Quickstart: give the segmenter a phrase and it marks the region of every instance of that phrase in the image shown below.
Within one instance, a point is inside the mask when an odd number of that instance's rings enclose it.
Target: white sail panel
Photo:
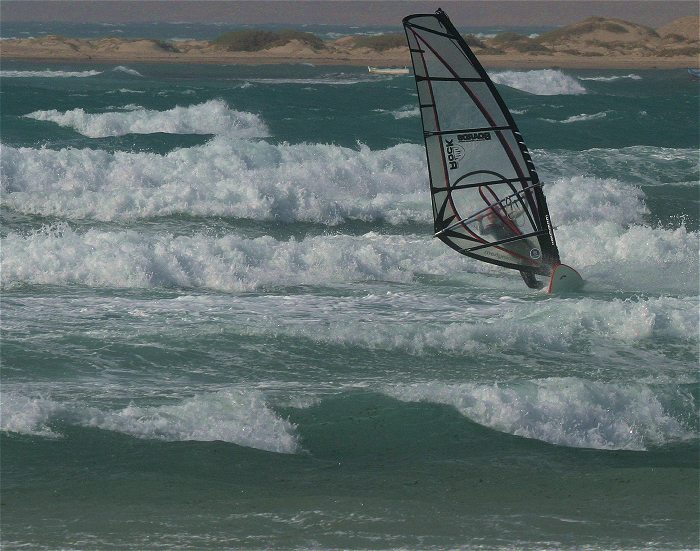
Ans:
[[[490,95],[487,84],[480,82],[449,81],[429,81],[442,131],[455,131],[484,128],[503,127],[508,125],[507,121],[494,98]]]

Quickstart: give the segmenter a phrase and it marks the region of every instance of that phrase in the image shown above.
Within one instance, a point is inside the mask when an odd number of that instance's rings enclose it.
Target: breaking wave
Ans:
[[[141,73],[134,69],[124,66],[118,66],[113,69],[113,71],[118,72],[122,72],[130,75],[140,77],[144,77]]]
[[[31,398],[17,393],[7,392],[0,395],[2,414],[0,418],[0,431],[54,438],[61,436],[49,427],[49,419],[54,415],[62,410],[61,406],[52,400],[39,397]]]
[[[570,95],[585,94],[587,89],[574,77],[568,75],[558,70],[547,69],[543,70],[519,71],[505,71],[495,72],[490,76],[495,83],[518,89],[536,95]]]
[[[606,118],[608,112],[600,112],[592,114],[584,114],[574,115],[562,120],[551,119],[545,118],[539,119],[547,122],[565,124],[595,120]]]
[[[82,78],[96,76],[102,74],[102,71],[91,70],[87,71],[59,71],[46,69],[41,71],[15,70],[4,70],[0,71],[0,77],[5,78]]]
[[[634,80],[640,80],[643,78],[641,76],[634,74],[628,74],[626,75],[598,76],[585,77],[581,76],[576,77],[580,80],[587,81],[611,82],[613,81],[625,79]]]
[[[395,110],[376,109],[375,112],[383,113],[387,113],[393,116],[397,120],[408,118],[420,118],[420,112],[418,108],[411,105],[407,105]]]
[[[382,220],[397,224],[413,221],[431,222],[431,214],[425,202],[425,162],[420,154],[422,146],[405,144],[376,152],[362,145],[358,150],[323,144],[274,145],[265,142],[234,141],[221,137],[201,146],[173,151],[166,155],[69,149],[57,150],[2,147],[0,163],[5,206],[24,213],[107,220],[143,218],[181,213],[210,216],[218,215],[259,220],[304,221],[335,225],[347,220]],[[121,120],[139,112],[119,113]]]
[[[281,285],[332,285],[363,281],[411,282],[418,274],[452,278],[468,277],[470,273],[490,274],[499,273],[496,266],[467,261],[428,237],[385,235],[370,233],[361,236],[341,235],[323,235],[285,241],[266,236],[252,239],[231,235],[217,237],[201,234],[178,236],[167,234],[150,235],[135,231],[101,231],[93,228],[81,234],[63,224],[28,234],[9,233],[2,241],[3,288],[25,284],[82,285],[97,287],[191,287],[236,292]],[[575,222],[559,227],[558,238],[564,262],[577,266],[592,288],[642,292],[696,293],[698,273],[697,232],[689,232],[683,227],[671,230],[637,225],[623,226],[610,221],[591,226],[588,222]],[[491,284],[499,286],[517,285],[518,281],[495,278]],[[481,285],[489,284],[482,276]]]
[[[612,222],[622,230],[632,224],[642,224],[645,215],[649,212],[645,202],[645,195],[641,189],[612,178],[601,178],[577,176],[573,177],[560,177],[553,177],[545,187],[553,219],[561,225],[568,225],[584,222],[592,226]]]
[[[383,394],[404,402],[420,402],[450,405],[473,422],[507,434],[573,448],[638,451],[696,439],[697,435],[692,425],[698,410],[692,396],[682,386],[672,384],[660,385],[591,381],[574,377],[554,377],[541,379],[486,384],[430,382],[407,384],[386,384],[379,388]],[[232,389],[199,394],[165,405],[154,406],[94,407],[82,401],[67,402],[27,395],[17,391],[5,391],[2,396],[3,414],[0,431],[49,438],[62,438],[61,429],[67,425],[96,428],[148,440],[222,442],[278,453],[293,454],[302,451],[297,434],[298,427],[276,414],[261,391]]]
[[[265,142],[233,141],[221,137],[201,146],[173,151],[166,154],[117,152],[88,149],[35,149],[0,146],[0,167],[4,205],[21,213],[77,219],[117,220],[155,217],[181,213],[202,216],[227,216],[257,220],[302,221],[334,225],[350,220],[382,221],[400,225],[411,222],[430,223],[432,219],[425,194],[427,173],[421,145],[404,144],[377,151],[361,146],[357,149],[321,144],[273,144]],[[617,150],[597,149],[582,151],[534,151],[535,159],[545,181],[556,224],[585,219],[595,222],[609,220],[619,223],[640,223],[647,212],[642,191],[632,185],[659,185],[665,182],[693,182],[700,174],[696,150],[636,146]],[[585,177],[570,174],[591,174]]]
[[[550,378],[519,383],[477,384],[422,383],[387,387],[386,393],[401,400],[440,403],[454,406],[460,413],[477,423],[509,434],[569,447],[617,450],[645,450],[652,446],[658,446],[679,441],[688,441],[696,438],[695,431],[668,412],[676,401],[683,403],[686,411],[698,411],[692,397],[676,386],[665,388],[641,384],[623,384],[588,381],[575,378]]]
[[[53,438],[62,437],[55,427],[57,422],[74,424],[127,434],[138,438],[171,441],[223,441],[247,447],[279,453],[296,453],[299,448],[293,424],[274,413],[260,391],[224,390],[212,393],[200,394],[171,405],[151,406],[142,407],[130,405],[121,409],[110,410],[59,402],[47,398],[26,396],[21,393],[11,391],[2,394],[2,422],[0,429],[4,431]]]
[[[130,134],[146,134],[159,132],[173,134],[219,134],[240,138],[263,137],[270,135],[267,126],[256,114],[231,110],[223,100],[211,100],[200,104],[185,107],[177,106],[167,111],[158,111],[141,108],[127,112],[87,113],[81,108],[60,112],[56,110],[36,111],[25,115],[25,117],[41,121],[49,121],[64,127],[73,128],[76,132],[91,138],[97,138]]]
[[[62,225],[27,235],[10,234],[2,240],[3,287],[24,283],[69,285],[74,284],[98,287],[134,287],[138,288],[171,286],[205,288],[227,291],[247,291],[267,285],[328,284],[356,281],[378,280],[409,281],[415,268],[410,266],[418,255],[414,253],[416,244],[423,252],[422,264],[430,257],[431,241],[373,234],[357,237],[342,235],[311,237],[301,240],[279,241],[267,236],[254,239],[247,239],[232,235],[218,238],[200,234],[178,237],[166,234],[146,236],[137,231],[109,232],[90,230],[82,234]]]

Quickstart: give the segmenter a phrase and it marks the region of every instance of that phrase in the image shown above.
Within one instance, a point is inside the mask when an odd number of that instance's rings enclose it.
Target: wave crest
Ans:
[[[645,450],[649,447],[696,438],[695,432],[667,412],[674,402],[680,401],[690,410],[697,410],[691,397],[677,387],[662,388],[641,384],[621,384],[589,381],[575,378],[549,378],[519,383],[495,384],[460,384],[426,383],[388,387],[386,393],[403,401],[423,401],[452,405],[465,416],[477,423],[509,434],[569,447],[617,450]]]
[[[296,453],[299,449],[294,425],[276,415],[270,408],[261,391],[223,390],[218,392],[197,395],[172,405],[150,406],[142,407],[131,405],[121,409],[109,410],[63,403],[44,398],[31,398],[17,392],[3,393],[2,400],[3,410],[1,431],[56,438],[62,436],[49,427],[59,421],[131,435],[139,438],[172,441],[223,441],[247,447],[279,453]]]
[[[607,117],[607,112],[597,112],[599,113],[587,114],[583,113],[578,115],[574,115],[562,120],[550,119],[545,118],[540,119],[546,122],[564,124],[569,124],[577,122],[583,122],[603,119]]]
[[[102,74],[102,71],[91,70],[85,71],[60,71],[47,69],[39,71],[21,70],[4,70],[0,71],[0,77],[5,78],[83,78],[95,76]]]
[[[398,224],[414,221],[430,223],[431,215],[425,200],[426,169],[420,145],[404,144],[376,152],[362,145],[358,150],[323,144],[274,145],[265,142],[235,141],[221,137],[201,146],[173,151],[165,155],[68,149],[59,150],[0,147],[0,167],[5,205],[22,213],[105,220],[146,218],[181,213],[202,216],[226,216],[256,220],[303,221],[335,225],[347,220],[382,221]]]
[[[536,95],[575,95],[587,93],[586,89],[577,79],[558,70],[548,69],[542,70],[518,71],[503,71],[495,72],[490,76],[495,83],[518,89]]]
[[[91,230],[81,234],[63,224],[28,235],[12,233],[2,240],[1,258],[3,269],[2,285],[7,288],[22,284],[86,285],[96,287],[183,287],[206,288],[233,292],[251,290],[267,285],[328,284],[341,282],[375,280],[409,281],[413,271],[405,264],[415,256],[405,245],[407,237],[386,238],[373,234],[357,237],[343,235],[312,237],[301,240],[279,241],[267,236],[254,239],[247,239],[232,235],[218,238],[205,235],[179,236],[164,234],[149,236],[136,231],[110,232]]]
[[[576,77],[580,80],[587,81],[612,82],[618,80],[626,79],[633,80],[640,80],[643,78],[641,76],[634,74],[628,74],[626,75],[595,76],[587,77],[580,76]]]
[[[500,268],[484,263],[470,262],[428,237],[385,235],[371,232],[362,236],[342,235],[322,235],[284,241],[267,236],[249,239],[233,235],[218,237],[207,235],[176,236],[165,233],[154,235],[137,231],[104,231],[92,229],[80,234],[64,223],[29,234],[10,233],[2,240],[0,254],[3,269],[2,286],[8,289],[22,284],[81,285],[100,287],[191,287],[236,292],[281,285],[330,285],[360,281],[383,281],[408,282],[423,274],[461,280],[474,274],[504,274]],[[612,222],[602,222],[596,225],[581,222],[559,227],[558,236],[563,261],[578,267],[591,288],[646,292],[665,292],[696,293],[698,272],[697,235],[682,228],[667,230],[635,225],[626,228]],[[489,284],[507,288],[518,280],[497,278]],[[479,276],[482,285],[488,282]]]
[[[270,134],[267,126],[258,115],[232,110],[223,100],[211,100],[203,103],[184,107],[178,106],[166,111],[147,110],[143,108],[133,109],[127,112],[88,113],[82,108],[61,112],[56,110],[36,111],[25,115],[26,118],[56,123],[60,126],[70,128],[83,135],[92,138],[99,138],[132,134],[168,133],[173,134],[208,134],[234,136],[240,138],[265,137]]]

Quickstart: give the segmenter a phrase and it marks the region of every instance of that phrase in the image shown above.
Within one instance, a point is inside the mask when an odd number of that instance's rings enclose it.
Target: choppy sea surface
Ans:
[[[85,39],[98,39],[107,36],[127,39],[142,38],[158,39],[170,41],[195,40],[211,40],[226,32],[244,29],[253,29],[276,30],[288,29],[292,26],[304,32],[312,33],[324,40],[331,40],[350,35],[403,34],[403,29],[399,20],[396,25],[376,26],[355,26],[324,24],[293,25],[287,24],[258,24],[195,22],[94,23],[55,21],[28,22],[4,21],[0,30],[0,39],[40,38],[49,35],[54,35]],[[525,26],[513,28],[499,26],[483,27],[464,27],[461,32],[473,34],[478,37],[491,37],[507,31],[516,31],[521,34],[533,37],[554,28],[550,26]]]
[[[500,70],[492,72],[526,139],[544,183],[563,261],[579,269],[587,283],[582,293],[557,297],[527,290],[517,273],[464,258],[433,238],[422,132],[413,77],[369,75],[364,68],[302,65],[230,66],[3,63],[1,89],[2,433],[2,549],[696,549],[698,541],[698,369],[699,85],[683,70]]]

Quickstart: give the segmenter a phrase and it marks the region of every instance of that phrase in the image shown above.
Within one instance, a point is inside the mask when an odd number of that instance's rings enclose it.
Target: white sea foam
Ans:
[[[645,196],[641,189],[610,178],[600,178],[576,176],[574,177],[560,177],[549,180],[545,187],[550,212],[553,219],[559,223],[568,225],[584,221],[588,224],[593,225],[611,221],[622,227],[642,223],[644,216],[649,212],[644,200]]]
[[[358,76],[357,74],[352,74],[338,73],[336,74],[330,74],[319,77],[279,78],[247,78],[242,81],[248,84],[277,85],[330,86],[345,86],[368,82],[373,82],[377,80],[377,75]],[[378,78],[387,78],[385,74]],[[390,76],[388,78],[394,77]]]
[[[254,390],[224,390],[213,393],[199,394],[171,405],[141,406],[130,405],[119,410],[101,409],[75,403],[65,403],[43,398],[31,398],[14,391],[3,393],[2,400],[3,412],[1,430],[15,433],[56,438],[62,436],[48,427],[57,421],[128,434],[139,438],[172,441],[222,441],[253,448],[280,453],[296,453],[299,448],[293,424],[277,415],[269,406],[263,394]]]
[[[420,117],[420,113],[418,108],[412,105],[408,105],[400,108],[396,110],[391,110],[377,109],[376,112],[387,113],[391,115],[397,120],[408,118],[416,118]]]
[[[537,95],[568,95],[585,94],[587,89],[574,77],[568,75],[559,70],[545,69],[543,70],[517,71],[504,71],[494,72],[491,76],[492,80],[496,83],[514,88]]]
[[[490,33],[479,32],[475,33],[470,33],[477,38],[482,39],[487,39],[494,38],[499,33],[493,32],[495,33]]]
[[[215,393],[202,394],[173,405],[150,407],[139,407],[131,405],[118,411],[90,410],[83,418],[83,424],[148,439],[211,441],[224,441],[248,447],[280,453],[295,453],[298,449],[294,425],[278,416],[269,408],[263,395],[257,391],[222,391]]]
[[[48,284],[76,284],[100,287],[156,287],[165,286],[198,287],[229,291],[251,290],[264,285],[325,284],[374,280],[409,281],[414,271],[410,264],[418,258],[414,245],[423,249],[423,263],[427,262],[432,244],[426,239],[370,234],[357,237],[342,235],[312,237],[301,240],[278,241],[270,237],[246,239],[232,235],[218,238],[200,234],[180,237],[164,234],[149,236],[136,231],[108,232],[94,230],[78,233],[63,225],[27,235],[12,233],[2,240],[1,256],[3,269],[2,285],[7,287],[23,283]]]
[[[550,212],[556,226],[556,235],[563,262],[576,267],[595,289],[635,292],[661,291],[697,295],[699,271],[697,248],[699,237],[698,232],[688,231],[684,225],[669,228],[648,226],[645,220],[648,210],[644,201],[644,194],[639,188],[611,179],[575,177],[554,179],[546,188]]]
[[[43,397],[28,397],[18,393],[11,392],[7,393],[3,392],[0,396],[0,430],[10,432],[55,438],[61,436],[49,428],[50,418],[63,409],[59,404]]]
[[[386,390],[387,394],[405,401],[422,401],[453,405],[462,414],[475,422],[502,432],[570,447],[624,450],[644,450],[651,446],[692,439],[696,434],[668,412],[668,404],[674,401],[686,402],[686,409],[696,410],[692,398],[677,388],[665,389],[642,384],[625,384],[596,382],[573,378],[549,378],[519,383],[489,384],[466,384],[426,383],[390,386]]]
[[[347,220],[381,220],[399,224],[411,221],[430,222],[431,216],[425,197],[426,168],[421,146],[406,144],[375,152],[364,146],[354,149],[322,144],[274,145],[264,142],[235,141],[221,137],[201,146],[173,151],[165,155],[68,149],[59,150],[0,147],[0,165],[4,205],[21,212],[76,218],[94,218],[102,220],[129,219],[181,213],[228,216],[260,220],[307,221],[334,225]],[[138,116],[138,111],[119,113],[120,117]]]
[[[165,155],[69,149],[55,150],[1,147],[3,205],[22,213],[106,220],[131,219],[181,213],[291,222],[306,221],[333,225],[349,220],[430,223],[430,207],[425,198],[426,167],[419,145],[404,144],[375,152],[364,146],[354,149],[318,144],[274,144],[216,138],[205,145],[173,151]],[[697,232],[688,232],[685,227],[661,228],[646,226],[645,217],[648,213],[641,189],[611,178],[549,177],[546,189],[563,261],[584,269],[584,277],[594,286],[628,291],[697,293]],[[656,155],[677,167],[679,176],[693,170],[693,156],[685,150],[637,149],[610,156],[567,153],[544,155],[546,169],[555,171],[578,163],[618,163],[623,176],[626,156]],[[62,238],[81,243],[83,239],[95,240],[108,249],[124,246],[132,252],[149,247],[130,234],[87,233],[79,235],[61,231]],[[254,288],[258,280],[244,277],[240,286],[221,283],[204,271],[182,277],[166,275],[162,284],[203,286],[223,289]],[[150,285],[154,282],[138,270],[127,278],[120,267],[113,279],[101,277],[91,270],[71,281],[86,284],[130,286]],[[8,235],[8,244],[24,242],[16,250],[18,255],[30,239],[43,246],[61,246],[50,233],[31,236]],[[422,259],[408,250],[392,258],[421,265]],[[478,271],[455,254],[454,271]],[[22,270],[3,282],[35,281],[35,275],[19,275]],[[409,273],[441,274],[442,259],[439,269],[428,265]],[[306,280],[299,269],[292,269],[291,285]],[[131,262],[153,262],[153,257],[138,252]],[[393,247],[425,247],[422,239],[416,244],[399,241]],[[382,277],[395,280],[391,261]],[[423,250],[428,263],[435,257]],[[401,277],[409,280],[414,276],[405,271]],[[316,274],[307,281],[320,281]],[[192,245],[181,242],[185,251]],[[475,262],[485,271],[490,268]]]
[[[551,119],[545,118],[539,119],[547,122],[565,124],[569,124],[577,122],[581,122],[602,119],[607,117],[607,111],[605,112],[600,112],[592,114],[584,114],[574,115],[562,120]]]
[[[260,220],[307,221],[334,225],[350,219],[396,223],[431,222],[430,206],[425,196],[426,168],[422,146],[407,143],[376,152],[364,146],[354,149],[322,144],[276,144],[231,140],[223,137],[199,146],[164,154],[115,152],[87,149],[35,149],[0,146],[0,167],[4,204],[20,212],[74,218],[93,218],[101,220],[135,219],[179,213],[228,216]],[[615,150],[533,152],[547,185],[546,190],[556,225],[585,220],[592,222],[608,220],[623,224],[640,223],[647,212],[643,193],[631,183],[654,185],[669,181],[689,182],[698,176],[697,151],[639,146]],[[571,176],[571,174],[615,174],[619,179]],[[127,117],[138,110],[118,114]]]
[[[143,108],[139,105],[135,104],[128,104],[126,105],[121,106],[113,105],[107,106],[107,109],[111,110],[130,111],[139,110]]]
[[[269,285],[328,285],[361,281],[383,281],[408,282],[422,274],[444,277],[457,277],[463,273],[498,273],[497,267],[476,262],[470,263],[430,238],[369,233],[363,236],[337,235],[307,237],[301,240],[279,241],[270,237],[247,239],[233,235],[218,237],[200,234],[179,237],[167,234],[150,235],[135,231],[102,231],[94,229],[79,233],[63,225],[28,234],[9,233],[2,241],[3,287],[12,287],[24,283],[66,285],[75,284],[99,287],[198,287],[236,292],[254,289]],[[697,257],[698,235],[682,228],[667,230],[635,225],[626,228],[612,222],[602,222],[596,225],[577,223],[559,227],[558,238],[564,261],[578,267],[591,288],[641,292],[697,293],[698,264]]]
[[[634,74],[628,74],[626,75],[620,75],[600,76],[596,76],[586,77],[580,76],[576,77],[580,80],[589,81],[612,82],[613,81],[625,79],[634,80],[640,80],[643,78],[641,76]]]
[[[579,268],[589,280],[597,281],[596,286],[613,290],[632,292],[664,291],[670,293],[683,293],[697,295],[699,270],[698,265],[698,232],[690,232],[683,226],[674,229],[656,228],[640,225],[624,227],[611,221],[592,226],[586,223],[574,224],[561,227],[557,230],[557,239],[564,254],[563,261]]]
[[[269,131],[265,123],[256,114],[232,110],[223,100],[211,100],[204,103],[188,106],[177,106],[167,111],[156,111],[142,108],[128,112],[86,113],[81,107],[63,113],[56,110],[35,111],[24,116],[36,120],[53,122],[61,126],[71,128],[88,137],[94,138],[132,134],[144,134],[160,132],[175,134],[223,134],[240,138],[260,137],[269,136]]]
[[[238,311],[246,313],[244,334],[301,337],[315,342],[341,344],[379,350],[398,350],[417,355],[439,353],[471,354],[476,353],[539,354],[544,350],[565,352],[591,346],[598,348],[605,344],[637,346],[662,339],[684,342],[690,347],[696,347],[699,338],[696,301],[667,297],[638,300],[599,300],[586,298],[537,302],[505,299],[475,308],[462,304],[453,297],[426,297],[413,294],[393,294],[334,300],[331,306],[326,299],[310,297],[257,300],[242,299],[233,305],[232,324]],[[289,309],[295,313],[294,319],[280,323],[280,313]],[[657,375],[678,367],[669,361],[667,366],[657,369]],[[513,280],[513,289],[520,282]]]
[[[122,72],[133,76],[144,77],[141,73],[134,69],[124,66],[118,66],[113,69],[113,71],[118,72]]]
[[[0,71],[0,77],[3,78],[82,78],[96,76],[102,74],[102,71],[91,70],[87,71],[60,71],[47,69],[40,71],[18,70],[4,70]]]

